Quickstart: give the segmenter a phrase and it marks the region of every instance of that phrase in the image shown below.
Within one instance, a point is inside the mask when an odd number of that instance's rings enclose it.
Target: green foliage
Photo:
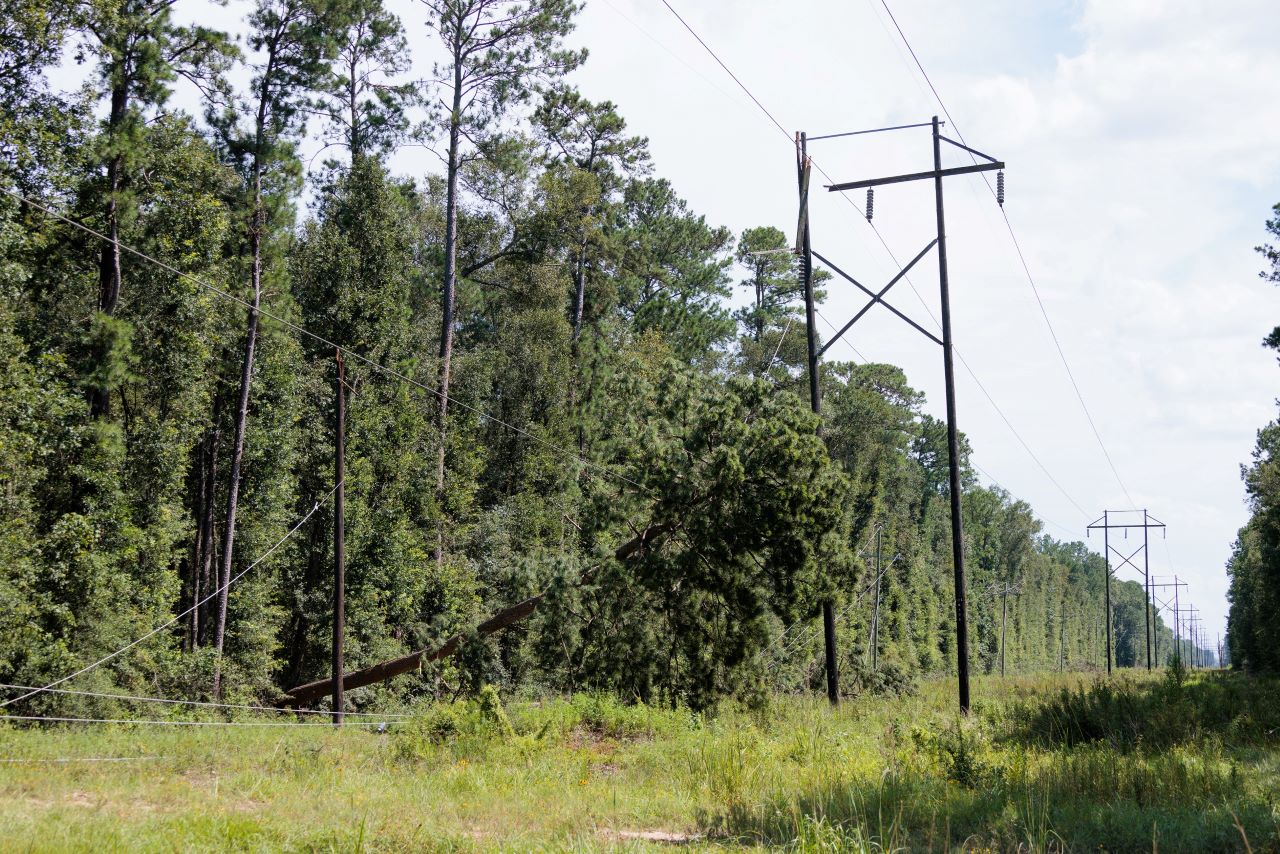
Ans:
[[[1239,532],[1226,571],[1231,579],[1228,594],[1230,606],[1226,640],[1233,667],[1272,672],[1280,671],[1280,628],[1273,617],[1280,604],[1280,421],[1274,421],[1259,430],[1251,462],[1241,467],[1251,518]],[[1267,281],[1280,284],[1280,249],[1265,243],[1256,248],[1270,266],[1259,274]],[[1271,236],[1280,238],[1280,205],[1276,205],[1274,218],[1266,222],[1266,229]],[[1276,327],[1263,342],[1264,346],[1280,351],[1280,327]]]
[[[338,50],[330,73],[321,85],[313,106],[327,120],[327,143],[347,147],[352,165],[367,155],[382,155],[390,152],[409,130],[407,108],[421,102],[413,83],[396,83],[393,79],[410,70],[408,44],[400,19],[384,7],[382,0],[352,0],[345,14],[346,31],[338,38]]]
[[[514,738],[515,733],[496,689],[486,684],[471,700],[432,704],[425,713],[418,714],[405,724],[396,727],[393,737],[394,751],[399,758],[416,760],[427,759],[435,755],[438,748],[449,747],[459,755],[478,752],[490,744]]]
[[[1232,679],[1219,672],[1191,681],[1180,667],[1170,670],[1160,682],[1138,683],[1130,679],[1098,681],[1091,685],[1064,690],[1047,701],[1031,700],[1012,706],[1010,716],[1020,737],[1049,746],[1100,742],[1119,749],[1141,749],[1154,752],[1216,736],[1236,745],[1268,744],[1280,727],[1280,712],[1266,700],[1275,688],[1274,683]]]
[[[161,0],[19,0],[0,25],[0,151],[0,181],[162,262],[156,266],[3,195],[0,206],[0,680],[28,685],[65,675],[203,602],[171,629],[83,676],[73,686],[197,697],[219,680],[223,695],[263,703],[331,668],[335,345],[346,349],[346,664],[360,668],[463,635],[459,655],[392,682],[351,692],[353,706],[373,709],[475,694],[491,683],[512,694],[600,691],[564,712],[574,727],[611,740],[686,729],[667,710],[765,709],[774,691],[813,691],[824,678],[817,618],[823,600],[834,603],[843,692],[909,698],[922,677],[949,672],[955,661],[945,430],[895,365],[824,364],[822,424],[804,404],[805,339],[798,282],[785,231],[765,224],[734,235],[696,212],[660,174],[614,102],[587,100],[564,80],[586,57],[569,42],[579,4],[570,0],[430,2],[428,27],[447,49],[425,134],[448,149],[441,172],[415,184],[387,166],[418,102],[401,22],[378,0],[260,0],[238,25],[247,53],[226,33],[176,24]],[[1024,501],[977,485],[962,441],[973,660],[980,671],[1101,668],[1102,562],[1083,547],[1045,538]],[[1261,515],[1240,538],[1237,611],[1238,653],[1261,666],[1267,653],[1266,561],[1270,560],[1270,451],[1261,449],[1250,483]],[[1114,585],[1116,661],[1136,665],[1143,655],[1141,591]],[[69,44],[80,48],[94,75],[82,93],[55,92],[46,73]],[[298,157],[309,117],[321,115],[324,139],[353,153],[315,169]],[[20,708],[140,714],[119,701],[45,695]],[[490,637],[474,631],[493,612],[546,591],[535,615]],[[166,105],[179,77],[197,84],[207,126]],[[254,565],[219,607],[219,579]],[[872,532],[880,530],[883,575],[870,579]],[[997,582],[1019,586],[1007,602],[986,594]],[[1163,658],[1173,652],[1167,627],[1156,625]]]
[[[767,637],[768,616],[793,617],[800,608],[811,608],[848,559],[841,531],[844,479],[831,464],[813,430],[814,416],[792,395],[774,395],[764,382],[741,380],[721,383],[671,364],[658,376],[648,376],[637,366],[610,397],[617,408],[609,421],[620,426],[609,452],[629,489],[619,496],[613,484],[592,485],[593,510],[584,528],[585,535],[616,548],[615,530],[653,531],[652,543],[631,558],[607,561],[579,591],[557,588],[551,604],[562,644],[571,642],[565,629],[576,630],[567,678],[651,700],[662,698],[704,708],[725,694],[745,694],[743,680]],[[608,616],[583,622],[580,609]]]

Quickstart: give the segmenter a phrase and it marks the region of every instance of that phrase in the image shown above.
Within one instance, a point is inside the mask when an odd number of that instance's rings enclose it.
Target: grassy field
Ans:
[[[914,697],[861,697],[832,711],[817,699],[779,698],[765,711],[725,710],[714,716],[622,705],[606,697],[498,704],[494,694],[468,704],[437,706],[384,733],[322,728],[123,727],[31,730],[0,724],[0,849],[7,851],[597,851],[784,849],[795,852],[925,850],[1279,851],[1280,842],[1280,683],[1223,674],[1194,674],[1186,678],[1127,676],[1107,682],[1083,676],[978,681],[974,715],[958,721],[951,681],[927,682]]]

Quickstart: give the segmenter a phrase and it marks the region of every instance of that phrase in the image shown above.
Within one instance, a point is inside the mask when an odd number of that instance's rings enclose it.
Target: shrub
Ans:
[[[488,744],[508,740],[514,735],[514,730],[503,707],[497,690],[486,684],[475,697],[465,702],[435,703],[424,712],[406,722],[396,729],[393,740],[395,753],[399,758],[416,760],[428,758],[441,746],[461,746],[465,749],[482,748]]]

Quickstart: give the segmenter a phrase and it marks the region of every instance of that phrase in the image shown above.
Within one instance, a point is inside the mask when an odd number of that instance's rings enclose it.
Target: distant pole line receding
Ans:
[[[1106,574],[1106,611],[1108,623],[1108,672],[1110,672],[1111,656],[1110,628],[1112,620],[1112,611],[1110,601],[1111,556],[1113,552],[1120,561],[1116,568],[1126,565],[1142,574],[1144,589],[1144,609],[1147,671],[1153,668],[1152,651],[1152,626],[1150,601],[1152,594],[1152,587],[1149,562],[1149,530],[1156,527],[1163,532],[1166,528],[1165,524],[1151,516],[1145,508],[1139,511],[1127,510],[1107,510],[1102,517],[1086,527],[1086,534],[1093,530],[1102,530],[1104,535],[1104,551],[1107,565]],[[1110,530],[1122,530],[1126,532],[1130,529],[1143,529],[1143,542],[1131,555],[1125,555],[1110,545],[1109,536]],[[1111,521],[1112,517],[1140,511],[1143,515],[1142,524]],[[1132,561],[1140,551],[1143,555],[1145,563],[1140,568]]]

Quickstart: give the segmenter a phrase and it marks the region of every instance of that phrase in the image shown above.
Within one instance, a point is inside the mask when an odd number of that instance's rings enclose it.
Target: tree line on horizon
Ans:
[[[832,362],[822,366],[823,422],[809,411],[801,297],[787,235],[768,224],[733,235],[688,207],[611,101],[588,101],[567,79],[588,57],[568,44],[579,5],[571,0],[424,0],[429,26],[413,34],[378,0],[258,0],[237,35],[173,21],[171,0],[11,0],[0,28],[0,641],[0,682],[39,686],[99,659],[180,614],[172,627],[67,685],[164,697],[272,700],[290,686],[330,675],[335,408],[346,395],[346,666],[351,670],[466,634],[458,656],[408,677],[351,694],[357,706],[453,695],[493,683],[514,691],[609,689],[629,698],[701,707],[821,684],[820,633],[808,630],[825,598],[836,602],[844,690],[880,684],[870,667],[875,531],[884,559],[875,654],[881,670],[907,678],[955,668],[945,429],[896,365]],[[1028,504],[976,480],[962,441],[973,663],[983,673],[1009,670],[1103,668],[1102,557],[1045,535]],[[1115,653],[1120,667],[1145,664],[1144,596],[1139,583],[1113,581]],[[548,595],[531,619],[490,638],[474,632],[484,618],[541,590]],[[395,175],[388,158],[411,141],[439,154],[439,172]],[[94,72],[84,88],[56,92],[48,75],[69,49]],[[429,85],[414,82],[409,40],[432,38],[444,52]],[[42,695],[23,702],[28,710],[112,711],[114,700]],[[180,79],[201,95],[199,117],[167,105]],[[299,154],[307,133],[318,133],[334,156],[313,167]],[[1173,634],[1156,616],[1156,647],[1168,657]],[[335,343],[345,349],[345,385],[338,385]]]

